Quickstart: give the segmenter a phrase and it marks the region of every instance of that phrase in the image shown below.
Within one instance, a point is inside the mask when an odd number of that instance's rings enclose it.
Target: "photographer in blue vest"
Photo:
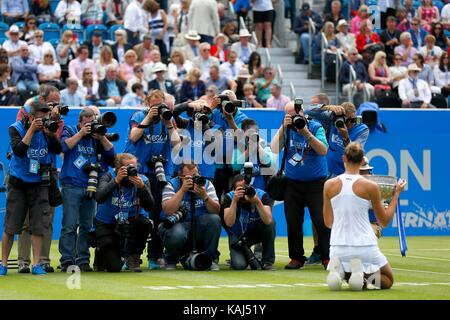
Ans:
[[[92,123],[96,119],[95,112],[87,106],[80,111],[77,126],[65,126],[61,138],[64,157],[60,178],[62,188],[63,206],[63,216],[59,246],[61,271],[65,272],[69,266],[76,264],[84,272],[93,271],[89,264],[90,257],[88,239],[88,234],[92,226],[96,208],[95,195],[97,187],[98,178],[102,173],[105,163],[109,163],[114,160],[114,147],[105,135],[93,132],[95,127]]]
[[[164,212],[162,216],[163,223],[159,224],[159,231],[162,238],[166,252],[166,270],[175,270],[177,262],[182,262],[185,267],[183,260],[190,252],[193,248],[193,233],[195,233],[195,238],[196,242],[195,246],[198,251],[207,253],[212,261],[211,270],[219,270],[219,266],[216,262],[218,245],[221,231],[221,221],[218,214],[220,210],[220,204],[213,184],[207,179],[201,176],[197,165],[192,163],[188,164],[183,163],[180,167],[178,177],[172,179],[165,187],[163,191],[162,208]],[[195,230],[192,229],[192,209],[195,209]]]
[[[243,270],[249,266],[253,269],[274,270],[275,253],[274,246],[276,232],[275,225],[275,221],[272,216],[272,201],[266,192],[260,189],[251,186],[247,178],[243,175],[237,175],[232,182],[233,191],[229,192],[224,198],[223,202],[225,223],[228,229],[231,264],[232,269]],[[258,243],[262,243],[262,261],[258,260],[250,249],[251,246]]]
[[[230,90],[226,90],[220,95],[214,99],[211,107],[214,108],[212,118],[212,120],[217,127],[223,134],[223,148],[221,158],[224,162],[216,164],[216,170],[214,184],[217,194],[220,198],[230,191],[229,184],[229,180],[234,174],[231,164],[232,159],[231,158],[227,160],[227,155],[232,155],[233,153],[235,142],[235,134],[237,130],[240,130],[242,121],[248,118],[243,112],[239,110],[238,105],[242,104],[238,101],[234,92]],[[230,108],[224,106],[229,104]]]
[[[48,232],[50,221],[50,213],[49,192],[52,161],[52,156],[61,153],[61,145],[56,136],[57,123],[52,129],[50,117],[50,108],[45,104],[37,102],[32,105],[29,114],[20,121],[16,122],[9,127],[9,133],[12,152],[9,171],[5,221],[2,239],[2,263],[0,267],[0,275],[6,275],[8,259],[14,240],[14,235],[21,233],[26,216],[29,215],[31,238],[33,250],[33,259],[32,274],[41,275],[46,273],[40,262],[43,239],[43,235]]]
[[[321,123],[328,132],[328,137],[329,149],[327,155],[328,170],[331,177],[335,177],[345,172],[343,157],[346,146],[351,142],[357,142],[364,146],[369,136],[369,128],[364,124],[359,122],[356,113],[356,108],[354,104],[350,102],[345,102],[340,106],[328,105],[324,105],[312,108],[307,111],[307,114],[321,122]]]
[[[146,175],[150,182],[152,195],[155,201],[154,211],[150,212],[150,217],[154,222],[156,227],[159,223],[159,218],[161,210],[162,188],[167,182],[167,177],[172,175],[171,151],[180,143],[180,138],[172,119],[172,111],[166,103],[167,101],[165,94],[159,90],[152,90],[145,100],[146,109],[134,113],[129,122],[129,131],[128,140],[125,148],[125,152],[130,153],[136,156],[140,164],[139,173]],[[148,245],[148,269],[158,269],[165,266],[162,257],[162,244],[159,236],[156,233]]]
[[[307,206],[312,222],[318,233],[318,245],[324,266],[328,265],[330,231],[325,225],[323,219],[323,187],[328,174],[326,156],[328,149],[328,145],[324,129],[319,122],[306,118],[301,104],[290,102],[285,107],[286,114],[282,124],[272,141],[271,146],[273,152],[279,154],[287,145],[285,168],[286,188],[284,198],[284,208],[287,224],[289,256],[291,260],[284,268],[289,269],[298,269],[304,266],[306,259],[303,246],[303,233],[304,211]],[[286,133],[289,127],[289,135]]]
[[[212,182],[215,176],[215,155],[212,151],[210,155],[205,150],[210,145],[214,143],[214,132],[219,128],[212,121],[212,112],[211,108],[206,101],[200,100],[182,103],[175,106],[173,113],[182,141],[181,143],[182,149],[178,156],[177,162],[192,162],[198,165],[199,169],[203,176]],[[179,171],[179,164],[174,166],[175,172]],[[190,118],[180,116],[184,113]],[[188,153],[183,151],[191,151]]]
[[[122,268],[124,259],[128,269],[137,272],[141,272],[140,265],[140,257],[145,247],[152,223],[148,218],[148,214],[153,208],[154,203],[148,179],[137,172],[138,165],[136,157],[127,153],[117,154],[115,160],[115,176],[108,172],[101,177],[96,195],[96,200],[100,204],[94,221],[96,249],[94,266],[97,271],[119,272]]]

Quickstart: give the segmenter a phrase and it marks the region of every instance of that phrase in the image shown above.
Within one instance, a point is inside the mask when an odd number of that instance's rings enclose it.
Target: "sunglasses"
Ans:
[[[36,22],[32,21],[31,21],[27,23],[31,25],[36,25]]]
[[[44,36],[40,35],[35,35],[35,38],[42,38]]]
[[[52,58],[54,56],[50,55],[44,55],[44,57],[51,57]]]
[[[134,72],[143,72],[143,69],[138,69]]]
[[[92,75],[94,73],[90,72],[86,72],[83,74],[88,75]]]

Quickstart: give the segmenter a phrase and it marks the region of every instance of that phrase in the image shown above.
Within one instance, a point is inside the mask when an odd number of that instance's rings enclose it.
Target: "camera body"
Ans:
[[[69,106],[65,105],[61,105],[57,103],[48,103],[48,106],[53,108],[57,108],[60,115],[65,116],[69,113],[70,109],[69,110]]]
[[[199,121],[205,124],[209,123],[209,117],[205,113],[199,112],[195,112],[192,117],[194,121]]]
[[[231,244],[231,247],[235,250],[239,251],[243,253],[248,264],[252,270],[262,269],[262,265],[260,261],[258,260],[248,244],[248,240],[245,236],[241,236],[235,243]]]
[[[130,177],[134,177],[138,176],[138,171],[136,167],[132,164],[128,164],[127,169],[127,176]]]
[[[186,217],[188,213],[188,210],[183,206],[179,208],[177,212],[173,214],[168,216],[162,221],[164,228],[169,229],[171,228],[177,223]]]
[[[344,128],[346,123],[347,119],[344,115],[339,115],[339,116],[333,113],[333,122],[335,127],[338,128]]]
[[[220,100],[219,108],[222,113],[224,109],[226,112],[231,114],[235,112],[237,108],[244,106],[243,105],[243,101],[240,100],[232,101],[230,99],[227,95],[223,95],[223,94],[218,96]]]
[[[252,185],[251,187],[251,182],[253,175],[253,169],[254,167],[252,162],[245,162],[244,165],[244,178],[245,184],[244,189],[245,195],[249,197],[249,198],[253,198],[256,194],[256,190]]]
[[[294,114],[296,115],[292,115],[292,125],[295,129],[300,130],[306,127],[308,123],[308,119],[304,116],[299,114]]]
[[[47,117],[43,118],[42,119],[43,126],[51,132],[55,133],[56,132],[57,132],[59,125],[58,126],[58,121],[51,120],[48,115]]]
[[[167,161],[162,155],[155,155],[157,156],[152,156],[149,161],[148,164],[149,167],[154,169],[158,183],[159,187],[163,187],[168,184],[167,183],[166,177],[165,175],[164,164],[168,162]]]
[[[205,186],[206,182],[206,178],[202,176],[198,175],[194,175],[192,178],[194,184],[199,185],[197,186],[201,187]]]
[[[98,116],[91,123],[91,134],[96,134],[100,135],[105,136],[107,132],[107,129],[112,127],[116,124],[117,120],[117,119],[116,115],[112,112],[105,112],[105,113]]]
[[[294,107],[296,112],[299,113],[302,109],[303,111],[303,104],[304,102],[302,98],[295,98],[294,101]]]
[[[85,198],[90,199],[94,199],[97,190],[98,180],[99,171],[101,170],[99,164],[90,163],[86,163],[83,168],[83,171],[88,174],[88,184],[85,193]]]

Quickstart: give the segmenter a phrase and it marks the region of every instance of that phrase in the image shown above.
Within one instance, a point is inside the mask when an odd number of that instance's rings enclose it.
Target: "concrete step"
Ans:
[[[295,65],[295,57],[291,56],[272,56],[271,59],[272,64],[278,64],[287,65],[291,65],[289,64]]]

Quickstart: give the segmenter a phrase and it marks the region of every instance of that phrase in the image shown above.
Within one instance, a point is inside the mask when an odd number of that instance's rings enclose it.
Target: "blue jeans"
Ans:
[[[61,264],[75,264],[80,265],[85,263],[89,263],[90,256],[88,240],[88,234],[93,224],[93,220],[95,213],[96,204],[95,199],[87,199],[84,197],[85,193],[85,188],[78,187],[71,185],[62,185],[63,209],[63,216],[60,240],[59,243],[59,249],[61,256],[60,260]],[[77,227],[80,228],[77,235]]]
[[[301,47],[303,51],[304,59],[304,61],[309,61],[309,33],[304,33],[300,35],[300,39]]]
[[[16,85],[17,91],[20,93],[27,91],[32,91],[37,92],[39,89],[39,83],[29,80],[20,80],[22,81],[18,81]]]

